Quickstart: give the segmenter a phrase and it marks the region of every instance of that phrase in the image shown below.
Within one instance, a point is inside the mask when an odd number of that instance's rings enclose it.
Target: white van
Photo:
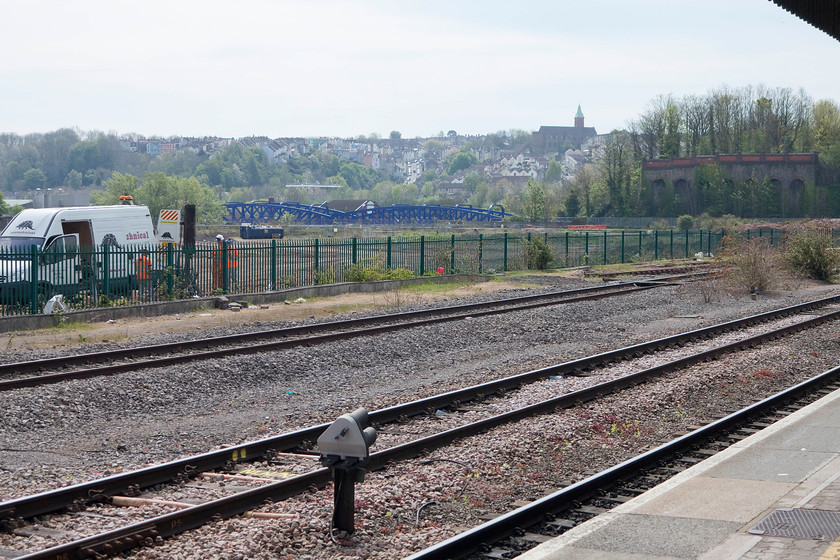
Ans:
[[[134,252],[142,248],[150,248],[158,244],[149,210],[146,206],[116,205],[106,206],[26,209],[17,214],[0,234],[0,301],[6,303],[30,301],[36,290],[41,298],[60,293],[70,295],[86,291],[95,296],[106,282],[109,292],[132,289],[134,282]],[[105,248],[112,249],[116,258],[104,260]],[[33,254],[39,254],[37,265],[33,264]]]

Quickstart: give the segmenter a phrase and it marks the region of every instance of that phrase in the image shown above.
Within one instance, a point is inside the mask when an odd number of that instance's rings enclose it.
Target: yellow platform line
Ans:
[[[819,560],[840,560],[840,541],[834,541],[823,553]]]

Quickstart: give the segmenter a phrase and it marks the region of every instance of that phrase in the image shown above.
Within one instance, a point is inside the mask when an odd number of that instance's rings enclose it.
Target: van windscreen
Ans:
[[[31,246],[34,245],[42,247],[45,241],[45,237],[10,237],[4,236],[0,238],[0,258],[8,258],[10,253],[13,255],[29,251]]]

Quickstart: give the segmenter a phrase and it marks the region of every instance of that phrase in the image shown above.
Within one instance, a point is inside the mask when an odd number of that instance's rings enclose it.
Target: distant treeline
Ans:
[[[569,215],[646,216],[673,216],[685,213],[696,215],[707,213],[712,215],[733,214],[744,217],[799,217],[838,214],[840,208],[840,107],[832,100],[813,101],[802,90],[747,88],[714,90],[705,96],[689,96],[679,99],[663,95],[652,101],[648,109],[624,131],[612,133],[607,139],[602,156],[579,172],[561,196],[560,207]],[[717,154],[758,153],[801,153],[819,152],[819,168],[814,182],[802,185],[801,192],[792,194],[766,176],[738,181],[726,176],[723,167],[715,165],[697,167],[686,185],[654,185],[646,182],[641,171],[642,160]]]
[[[471,204],[482,207],[499,204],[524,219],[538,221],[560,216],[674,216],[684,213],[735,214],[747,217],[812,216],[840,213],[840,109],[832,100],[814,101],[804,92],[784,88],[747,87],[714,90],[703,96],[660,96],[652,100],[647,110],[625,129],[605,135],[600,149],[586,155],[585,164],[569,174],[563,153],[548,163],[545,175],[528,183],[492,179],[484,174],[481,162],[487,157],[489,144],[497,151],[526,149],[529,134],[518,130],[468,138],[455,149],[445,147],[442,142],[432,138],[423,143],[424,171],[415,182],[320,151],[291,157],[279,165],[271,161],[262,149],[234,144],[213,155],[184,149],[173,154],[148,155],[123,149],[116,134],[63,129],[43,134],[0,134],[0,190],[8,197],[47,188],[115,190],[136,181],[142,192],[153,193],[152,186],[165,184],[162,175],[170,180],[195,179],[203,192],[210,190],[223,202],[273,198],[288,202],[319,203],[307,189],[286,189],[288,184],[321,184],[340,185],[330,193],[331,199],[369,199],[381,204]],[[813,185],[806,183],[793,199],[766,178],[740,183],[727,178],[721,168],[699,167],[687,185],[647,185],[641,170],[643,160],[710,154],[764,153],[802,153],[819,152],[819,172]],[[192,186],[184,192],[199,192]]]

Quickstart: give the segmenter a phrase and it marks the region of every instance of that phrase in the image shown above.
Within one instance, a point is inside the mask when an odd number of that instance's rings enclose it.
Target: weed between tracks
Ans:
[[[603,422],[594,422],[591,426],[592,431],[600,438],[605,439],[614,437],[625,438],[638,438],[644,435],[651,435],[654,431],[652,428],[642,427],[638,421],[626,422],[621,420],[614,416],[610,416]]]

